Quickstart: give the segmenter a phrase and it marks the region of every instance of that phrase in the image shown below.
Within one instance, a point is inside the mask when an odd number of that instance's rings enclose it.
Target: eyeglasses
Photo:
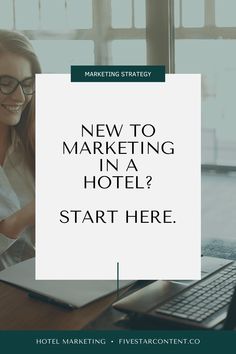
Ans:
[[[20,85],[25,95],[30,95],[34,94],[35,90],[35,81],[33,77],[30,77],[20,81],[13,77],[9,76],[0,76],[0,89],[1,93],[5,95],[9,95],[13,93],[17,88]]]

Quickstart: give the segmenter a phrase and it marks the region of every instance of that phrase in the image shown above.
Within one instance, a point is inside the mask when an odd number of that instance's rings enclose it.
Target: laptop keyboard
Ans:
[[[190,288],[171,299],[158,307],[154,312],[197,322],[202,322],[229,304],[231,300],[236,282],[236,263],[233,263],[210,277],[195,284]]]

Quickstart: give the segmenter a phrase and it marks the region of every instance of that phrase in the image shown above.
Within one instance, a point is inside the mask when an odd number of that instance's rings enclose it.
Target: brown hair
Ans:
[[[34,175],[35,171],[35,99],[34,94],[31,100],[27,106],[22,113],[21,120],[15,128],[21,141],[25,154],[26,161],[33,175]],[[13,31],[4,30],[0,30],[0,52],[7,52],[19,55],[25,58],[30,61],[32,73],[34,75],[41,72],[40,64],[32,46],[28,38],[21,33]]]

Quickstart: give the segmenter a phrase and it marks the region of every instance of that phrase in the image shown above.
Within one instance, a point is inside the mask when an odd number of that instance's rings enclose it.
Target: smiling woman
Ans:
[[[34,107],[35,103],[34,94],[34,75],[41,72],[40,65],[31,45],[28,39],[20,33],[3,30],[0,30],[0,269],[4,268],[28,258],[34,255],[34,221],[35,217],[34,204],[34,168],[35,162],[34,139]]]

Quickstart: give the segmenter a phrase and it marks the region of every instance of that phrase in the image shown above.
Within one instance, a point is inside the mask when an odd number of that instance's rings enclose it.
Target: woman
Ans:
[[[28,39],[23,35],[19,33],[4,30],[0,30],[0,270],[28,258],[34,256],[34,221],[35,217],[34,200],[34,171],[35,159],[34,136],[34,116],[35,112],[34,83],[34,75],[41,72],[39,62]]]

